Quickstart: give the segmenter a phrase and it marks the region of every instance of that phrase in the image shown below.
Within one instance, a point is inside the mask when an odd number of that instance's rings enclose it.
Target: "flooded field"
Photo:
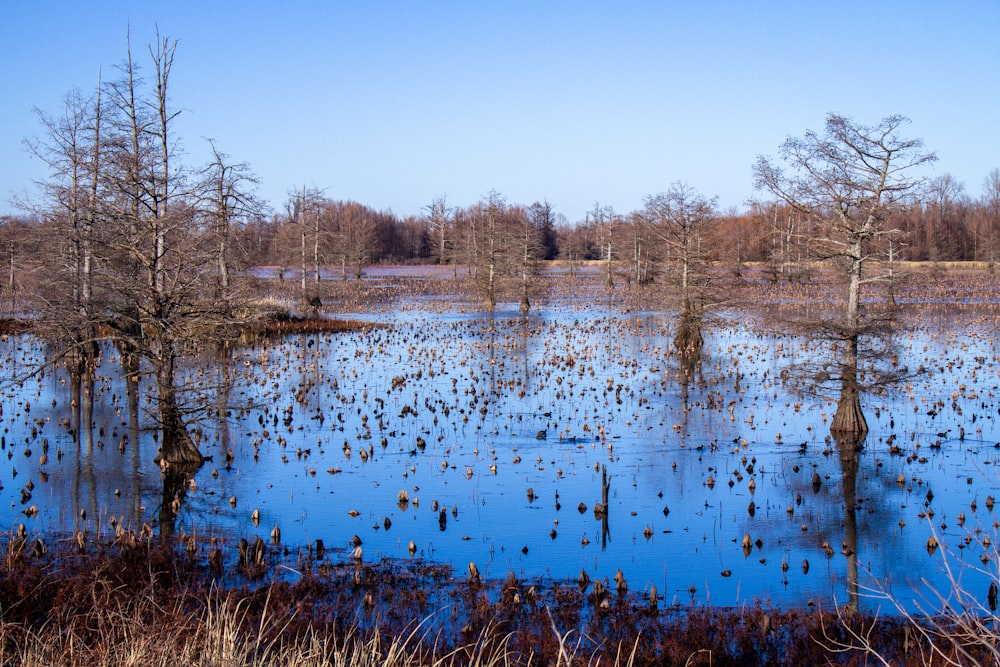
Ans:
[[[656,588],[667,603],[740,605],[762,598],[792,608],[847,600],[851,577],[865,587],[885,587],[909,606],[941,607],[927,586],[948,590],[945,562],[961,573],[963,587],[984,597],[997,568],[994,497],[1000,498],[999,360],[993,311],[930,305],[903,313],[894,362],[912,375],[898,389],[862,397],[870,433],[858,448],[840,446],[828,436],[836,399],[808,393],[794,368],[824,353],[804,337],[783,333],[758,310],[728,310],[706,331],[701,363],[686,370],[673,353],[665,315],[559,298],[539,304],[525,317],[509,304],[490,315],[462,305],[396,306],[354,315],[381,326],[351,333],[301,335],[235,348],[229,356],[207,352],[186,370],[196,439],[208,460],[180,490],[166,490],[154,457],[157,447],[147,380],[140,381],[138,411],[131,410],[114,347],[103,350],[91,428],[76,437],[66,374],[60,369],[13,382],[52,352],[31,336],[9,336],[0,343],[3,369],[0,523],[6,531],[22,525],[52,541],[124,527],[215,538],[228,545],[260,536],[272,550],[287,550],[292,571],[298,554],[322,540],[328,560],[420,559],[451,564],[463,579],[471,562],[483,578],[600,579],[613,589],[618,572],[631,592]],[[874,610],[885,602],[862,595],[860,607]]]

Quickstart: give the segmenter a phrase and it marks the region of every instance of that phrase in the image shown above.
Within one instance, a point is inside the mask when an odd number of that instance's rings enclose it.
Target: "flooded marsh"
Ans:
[[[330,561],[398,559],[450,563],[463,580],[472,562],[483,579],[602,580],[607,587],[646,596],[653,586],[664,603],[739,606],[762,598],[791,608],[847,601],[852,577],[864,587],[885,587],[912,609],[928,595],[927,585],[948,589],[943,560],[963,565],[963,585],[984,597],[997,569],[994,497],[1000,497],[998,407],[1000,368],[992,303],[916,304],[902,313],[893,363],[908,372],[896,391],[878,390],[861,398],[870,431],[858,446],[846,446],[829,437],[837,397],[811,391],[797,370],[824,353],[809,338],[785,332],[763,308],[726,309],[707,331],[700,362],[686,365],[672,350],[668,317],[659,312],[579,299],[550,298],[523,316],[512,303],[490,314],[462,302],[384,303],[379,311],[353,314],[383,326],[340,333],[293,334],[219,351],[206,350],[184,370],[191,431],[207,461],[180,487],[165,492],[156,454],[155,400],[144,377],[132,402],[113,346],[105,347],[95,385],[91,428],[78,428],[67,376],[61,368],[24,379],[20,375],[51,354],[42,342],[27,334],[4,337],[0,519],[7,531],[19,525],[50,540],[127,528],[188,535],[230,546],[259,537],[272,550],[323,550]],[[873,611],[885,602],[862,595],[860,607]]]

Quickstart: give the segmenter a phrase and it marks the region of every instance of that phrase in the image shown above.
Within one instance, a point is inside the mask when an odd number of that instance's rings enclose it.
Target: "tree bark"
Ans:
[[[848,342],[848,348],[841,372],[841,394],[838,402],[838,406],[830,427],[831,432],[836,439],[864,437],[868,430],[867,423],[860,404],[860,390],[857,380],[858,335],[855,331]]]
[[[844,437],[848,437],[859,434],[867,434],[868,428],[860,403],[860,393],[856,385],[851,389],[846,389],[842,391],[834,417],[831,423],[830,432],[839,440]]]

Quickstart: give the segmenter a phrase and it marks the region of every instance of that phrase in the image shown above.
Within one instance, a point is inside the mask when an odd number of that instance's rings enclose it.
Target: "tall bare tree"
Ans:
[[[960,260],[964,258],[965,234],[965,211],[963,206],[964,186],[952,174],[944,173],[927,181],[926,194],[926,207],[923,228],[925,237],[928,261],[936,261]]]
[[[209,139],[213,160],[201,171],[202,181],[199,188],[199,207],[203,216],[207,219],[207,226],[216,239],[216,248],[220,289],[227,290],[231,287],[230,268],[234,228],[261,217],[267,207],[253,195],[259,181],[246,163],[233,163],[225,153],[220,152],[214,140]]]
[[[0,293],[6,292],[7,298],[11,300],[11,311],[15,310],[12,303],[16,289],[17,235],[14,229],[15,224],[12,216],[0,216],[0,254],[3,258],[4,271],[6,275]]]
[[[845,307],[840,321],[830,329],[845,346],[841,366],[841,395],[831,429],[835,433],[859,435],[868,431],[861,407],[858,380],[859,343],[862,336],[875,332],[884,322],[867,320],[862,305],[865,286],[886,280],[884,275],[868,275],[866,269],[878,250],[878,241],[896,232],[886,224],[897,208],[916,195],[923,179],[913,172],[935,159],[934,153],[924,152],[921,140],[903,137],[900,132],[908,120],[900,115],[889,116],[872,126],[861,125],[844,116],[830,114],[822,133],[808,131],[802,138],[788,138],[779,149],[781,164],[760,156],[753,168],[756,187],[770,192],[816,223],[819,234],[815,242],[821,257],[833,260],[846,276]]]
[[[718,216],[717,199],[704,197],[686,183],[674,182],[668,191],[647,197],[645,201],[644,216],[651,235],[662,244],[661,253],[664,259],[664,278],[672,288],[669,293],[676,296],[677,321],[673,343],[675,348],[685,356],[697,357],[703,345],[702,324],[705,308],[709,304],[710,266],[715,245],[709,237],[710,228]]]
[[[317,287],[320,280],[321,252],[323,245],[322,214],[325,198],[319,189],[302,186],[301,190],[290,190],[286,208],[287,222],[298,228],[300,277],[300,300],[304,306],[318,298],[318,294],[309,294],[308,285],[308,270],[310,253],[312,257],[313,282]]]
[[[200,463],[203,457],[189,435],[179,397],[176,368],[185,344],[213,325],[212,310],[203,300],[201,291],[206,253],[193,234],[193,210],[185,203],[186,181],[173,162],[177,140],[173,128],[179,112],[170,106],[169,87],[177,42],[157,35],[156,43],[148,47],[154,75],[148,95],[143,89],[129,44],[122,79],[111,86],[114,141],[108,176],[114,186],[109,219],[116,224],[107,237],[103,270],[107,294],[112,298],[110,324],[124,349],[148,359],[156,380],[158,417],[161,435],[158,460],[162,465]]]
[[[559,249],[556,236],[556,219],[557,215],[553,207],[547,200],[535,202],[526,210],[537,237],[538,250],[537,255],[539,260],[553,260],[559,255]]]
[[[618,230],[620,218],[611,206],[602,206],[598,203],[595,203],[593,210],[587,214],[586,224],[591,225],[595,229],[600,258],[603,262],[605,267],[605,283],[608,289],[612,289],[614,285],[614,269],[619,252],[615,245],[618,235]]]
[[[634,279],[638,285],[643,285],[652,281],[656,272],[653,269],[653,262],[657,260],[655,249],[655,244],[651,242],[649,235],[649,227],[646,223],[644,216],[639,212],[632,212],[624,221],[624,225],[631,240],[631,251],[632,255],[628,272],[629,280]]]
[[[981,204],[982,213],[985,221],[985,252],[991,273],[995,268],[997,252],[997,243],[1000,238],[1000,168],[993,168],[984,180]]]
[[[495,308],[497,301],[498,284],[506,257],[505,215],[507,210],[507,202],[497,191],[491,191],[484,202],[481,211],[480,226],[483,231],[483,241],[480,262],[483,270],[481,278],[482,289],[487,307],[491,310]]]
[[[451,261],[450,254],[452,250],[453,242],[448,236],[451,229],[451,218],[453,210],[448,207],[446,197],[440,196],[433,199],[431,203],[423,208],[427,211],[427,218],[438,264],[443,265]]]
[[[346,265],[352,265],[355,279],[361,279],[364,267],[370,263],[375,249],[377,234],[375,215],[371,209],[355,202],[345,202],[337,207],[336,233],[341,259],[343,280],[347,279]]]
[[[519,309],[525,313],[531,309],[531,298],[537,285],[537,277],[539,273],[539,262],[544,252],[542,244],[545,226],[551,215],[549,207],[536,205],[526,210],[519,208],[512,212],[512,221],[515,225],[514,232],[515,255],[513,259],[518,276],[520,298]]]
[[[90,448],[92,435],[89,426],[92,416],[95,374],[100,352],[94,319],[98,311],[94,296],[94,258],[93,247],[98,219],[98,203],[101,161],[101,88],[99,83],[94,98],[84,98],[76,89],[65,97],[62,117],[51,118],[36,108],[36,113],[45,131],[45,138],[28,140],[29,149],[50,167],[50,179],[42,185],[46,203],[44,216],[56,232],[50,236],[58,241],[51,250],[43,289],[41,322],[50,336],[63,347],[58,356],[64,358],[69,376],[72,400],[74,431],[77,442]],[[11,290],[14,276],[14,241],[9,239]]]
[[[233,335],[234,325],[234,293],[229,284],[225,241],[204,226],[206,218],[183,166],[175,124],[179,111],[173,108],[169,93],[177,42],[158,35],[148,49],[151,79],[143,80],[129,40],[118,79],[99,85],[93,98],[71,94],[58,121],[39,114],[47,137],[28,144],[53,170],[43,189],[46,223],[57,230],[58,252],[48,253],[46,269],[54,288],[45,290],[45,318],[57,327],[71,352],[87,361],[85,374],[92,384],[99,336],[115,342],[129,380],[129,402],[139,373],[148,373],[154,378],[160,449],[156,460],[166,468],[202,463],[203,457],[187,430],[190,406],[177,373],[178,360],[208,342]],[[236,186],[247,173],[232,165],[213,146],[216,162],[202,173],[216,176],[215,193],[220,193],[210,226],[232,225],[238,208],[226,186]],[[78,421],[89,425],[88,415]]]

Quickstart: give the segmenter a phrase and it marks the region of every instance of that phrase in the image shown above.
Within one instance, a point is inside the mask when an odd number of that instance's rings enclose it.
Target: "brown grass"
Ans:
[[[340,665],[344,666],[477,665],[774,665],[869,664],[876,661],[860,650],[838,651],[856,636],[872,637],[872,649],[899,665],[920,664],[920,642],[930,641],[908,630],[904,619],[838,615],[835,611],[779,610],[763,604],[734,609],[696,607],[653,609],[639,597],[588,595],[573,582],[525,582],[514,578],[478,584],[456,576],[447,567],[389,562],[368,566],[304,558],[288,563],[277,551],[268,555],[268,569],[257,584],[238,576],[235,557],[217,568],[219,542],[188,552],[167,541],[127,533],[78,551],[76,539],[40,550],[33,539],[15,535],[8,539],[0,566],[0,665],[186,665],[230,667]],[[298,573],[293,582],[282,576],[293,569]]]

